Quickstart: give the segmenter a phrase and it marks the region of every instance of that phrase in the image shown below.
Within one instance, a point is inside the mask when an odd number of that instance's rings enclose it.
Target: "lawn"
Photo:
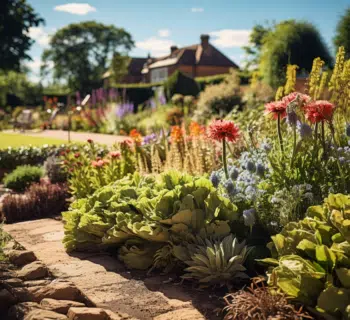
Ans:
[[[55,144],[56,145],[67,143],[67,140],[55,139],[51,138],[37,137],[30,136],[23,134],[14,134],[0,133],[0,149],[6,148],[10,146],[12,147],[16,147],[28,145],[39,146],[47,144],[51,145]]]

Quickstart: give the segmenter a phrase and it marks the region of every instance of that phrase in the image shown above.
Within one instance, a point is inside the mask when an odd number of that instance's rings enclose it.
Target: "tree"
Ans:
[[[106,25],[92,21],[89,21],[75,24],[71,24],[57,31],[50,40],[50,47],[43,52],[42,60],[44,64],[42,68],[42,75],[48,72],[48,67],[51,60],[53,63],[53,75],[55,79],[66,80],[69,86],[72,90],[77,90],[83,93],[87,93],[93,88],[101,85],[101,79],[103,74],[108,68],[113,55],[120,50],[125,54],[133,47],[134,43],[130,34],[121,28],[117,28],[112,25]]]
[[[131,60],[131,58],[125,55],[123,55],[119,53],[115,53],[113,56],[110,69],[111,71],[111,75],[112,83],[116,84],[119,83],[128,72],[128,68]]]
[[[245,51],[247,58],[245,62],[245,69],[249,70],[254,69],[256,68],[259,62],[260,58],[261,48],[263,44],[263,40],[266,35],[271,31],[271,27],[259,24],[254,26],[251,33],[250,34],[249,40],[249,44],[248,46],[244,46],[243,49]]]
[[[285,79],[285,73],[287,64],[293,64],[298,65],[300,71],[310,72],[314,58],[319,57],[325,61],[327,67],[332,67],[333,60],[318,30],[312,24],[302,21],[288,20],[280,23],[274,26],[273,30],[266,34],[263,39],[263,44],[261,49],[261,53],[259,69],[264,81],[276,89]]]
[[[0,3],[0,69],[5,70],[14,70],[19,71],[23,60],[31,60],[27,53],[34,41],[29,36],[29,29],[32,27],[36,27],[45,22],[44,21],[25,0],[1,0]]]
[[[346,13],[342,16],[337,25],[336,31],[336,35],[334,39],[334,43],[336,47],[336,49],[340,46],[344,46],[346,54],[346,58],[349,59],[350,57],[350,6],[346,11]]]

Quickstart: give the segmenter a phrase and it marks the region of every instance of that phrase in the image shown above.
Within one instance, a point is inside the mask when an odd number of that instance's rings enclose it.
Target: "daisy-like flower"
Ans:
[[[317,100],[319,101],[314,101],[309,103],[305,108],[305,115],[308,120],[313,123],[317,123],[323,121],[330,121],[332,118],[335,106],[331,103],[327,101],[323,100]]]
[[[297,92],[293,92],[288,95],[282,98],[282,102],[283,100],[287,105],[288,106],[289,104],[297,99],[299,99],[299,102],[301,106],[303,106],[311,101],[311,97],[305,94],[299,93]]]
[[[239,129],[234,123],[233,121],[221,120],[215,120],[210,124],[209,129],[209,137],[217,141],[223,141],[224,139],[229,141],[232,142],[236,142],[240,136]]]
[[[281,119],[285,118],[287,114],[286,110],[287,108],[287,103],[284,101],[276,101],[272,102],[265,104],[265,114],[272,114],[274,119],[278,119],[278,117],[279,115]]]

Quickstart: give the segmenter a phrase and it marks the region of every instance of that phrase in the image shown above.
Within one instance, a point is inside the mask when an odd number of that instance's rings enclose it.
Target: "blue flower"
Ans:
[[[255,164],[251,161],[248,161],[247,165],[247,169],[251,172],[255,172],[256,168]]]
[[[344,164],[346,159],[344,157],[340,157],[339,160],[340,164]]]
[[[232,180],[236,180],[237,179],[239,175],[239,171],[235,168],[234,168],[230,170],[230,177]]]
[[[256,212],[254,208],[248,210],[244,210],[243,212],[244,224],[249,227],[252,227],[255,223],[255,214]]]
[[[265,142],[261,144],[262,149],[267,152],[269,152],[272,148],[272,147],[269,143]]]
[[[229,179],[224,183],[224,187],[225,187],[227,192],[229,195],[233,195],[235,191],[234,185],[231,179]]]
[[[308,124],[304,123],[302,123],[298,122],[298,127],[301,138],[304,139],[308,138],[312,136],[312,129]]]
[[[295,127],[297,124],[299,119],[298,118],[297,113],[296,115],[295,111],[290,111],[292,112],[287,113],[287,123],[291,126]]]
[[[259,163],[256,168],[256,172],[259,176],[263,176],[265,171],[265,167],[261,164]]]
[[[220,182],[220,178],[218,174],[217,175],[217,171],[216,173],[215,171],[211,173],[210,178],[209,178],[215,188],[217,188]]]

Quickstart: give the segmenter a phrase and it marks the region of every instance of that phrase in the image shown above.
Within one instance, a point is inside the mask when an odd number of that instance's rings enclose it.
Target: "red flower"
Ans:
[[[134,140],[136,145],[140,145],[142,141],[142,136],[140,132],[139,133],[137,129],[132,129],[130,132],[129,136]]]
[[[75,159],[76,158],[79,158],[80,157],[80,153],[78,152],[74,154]]]
[[[310,122],[315,123],[320,122],[325,120],[329,122],[332,118],[335,106],[331,103],[327,101],[321,100],[317,100],[319,101],[310,102],[305,108],[305,113],[306,117]]]
[[[108,154],[112,157],[110,158],[115,158],[113,159],[117,158],[120,158],[121,154],[119,151],[112,151]]]
[[[66,153],[70,153],[72,151],[70,149],[66,149]]]
[[[90,145],[91,143],[92,145],[93,141],[92,139],[88,139],[87,141]]]
[[[210,124],[209,129],[209,137],[213,139],[219,141],[223,141],[221,140],[226,139],[229,141],[233,142],[237,141],[240,135],[239,130],[239,128],[232,122],[234,121],[220,120],[215,120]]]
[[[132,145],[133,145],[133,141],[131,139],[127,138],[121,142],[121,147],[123,148],[127,148],[131,149]]]
[[[287,106],[292,102],[298,98],[299,100],[300,105],[303,106],[309,102],[311,101],[311,97],[305,94],[300,93],[296,92],[293,92],[288,95],[282,98],[282,101],[286,103],[286,107]]]
[[[273,114],[273,118],[275,119],[279,118],[278,117],[279,114],[281,119],[282,119],[286,117],[286,113],[287,103],[284,101],[276,101],[272,102],[265,104],[265,114]]]

